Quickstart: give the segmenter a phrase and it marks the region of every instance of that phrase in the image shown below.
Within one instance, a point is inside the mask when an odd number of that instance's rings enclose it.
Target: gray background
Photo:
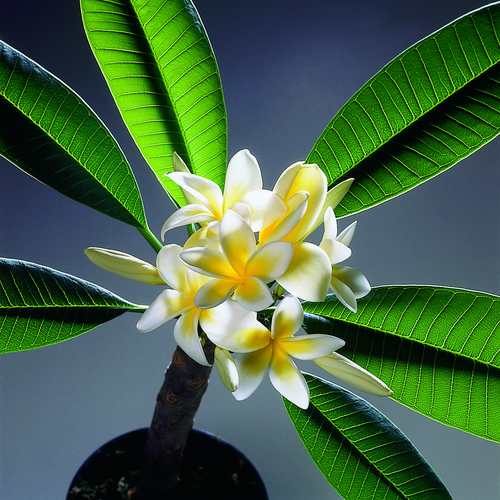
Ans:
[[[280,172],[294,161],[304,159],[330,118],[365,81],[402,50],[457,17],[482,5],[475,0],[391,1],[248,1],[198,0],[197,5],[213,44],[221,70],[228,112],[230,154],[248,147],[261,163],[267,187],[271,188]],[[170,325],[143,336],[135,330],[136,315],[128,314],[76,339],[36,351],[3,355],[0,360],[0,498],[6,500],[63,499],[74,472],[90,453],[114,436],[149,424],[157,391],[174,348]],[[496,140],[458,166],[412,192],[357,216],[358,228],[352,246],[354,254],[347,264],[364,271],[372,284],[441,284],[500,294],[498,165],[500,143]],[[50,266],[100,284],[135,302],[149,304],[161,290],[114,277],[88,263],[82,250],[91,245],[124,250],[154,263],[154,253],[136,230],[64,198],[0,159],[0,255]],[[85,39],[77,1],[1,0],[0,37],[66,81],[95,109],[118,139],[135,170],[144,197],[150,226],[157,233],[173,208],[129,138]],[[266,483],[271,500],[329,499],[338,497],[312,463],[286,415],[279,396],[267,381],[248,401],[236,402],[214,375],[196,419],[196,426],[217,433],[240,448],[257,466]],[[368,398],[405,432],[439,474],[456,500],[499,498],[498,446],[431,421],[387,399]],[[344,218],[341,229],[352,221]]]

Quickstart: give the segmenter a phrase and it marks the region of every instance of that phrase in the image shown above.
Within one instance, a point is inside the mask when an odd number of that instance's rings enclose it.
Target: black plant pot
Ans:
[[[264,485],[257,471],[244,455],[230,444],[210,433],[193,429],[189,435],[184,452],[180,475],[180,481],[172,498],[202,498],[206,500],[268,500]],[[139,471],[147,434],[147,427],[120,436],[110,441],[94,452],[78,470],[69,488],[67,500],[120,500],[138,498],[134,493],[138,480]]]

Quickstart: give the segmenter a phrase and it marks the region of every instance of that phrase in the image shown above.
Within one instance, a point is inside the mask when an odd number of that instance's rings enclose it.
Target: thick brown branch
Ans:
[[[195,415],[207,386],[210,373],[212,367],[203,366],[194,361],[178,346],[167,369],[164,382],[157,397],[157,401],[151,425],[148,432],[147,442],[142,462],[139,492],[141,500],[165,500],[173,497],[173,493],[177,484],[182,456],[188,435],[193,425]],[[212,365],[215,346],[207,340],[204,349],[207,359]]]

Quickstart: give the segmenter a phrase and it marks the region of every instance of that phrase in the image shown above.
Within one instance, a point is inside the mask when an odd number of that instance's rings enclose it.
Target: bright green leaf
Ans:
[[[284,399],[284,403],[290,417],[300,437],[313,460],[328,481],[346,500],[399,499],[426,500],[431,498],[435,500],[451,499],[450,495],[436,474],[413,445],[395,425],[374,407],[354,394],[331,383],[308,374],[304,374],[311,392],[310,405],[307,410],[303,410]]]
[[[135,305],[102,288],[73,276],[49,268],[18,260],[0,259],[0,353],[28,350],[61,342],[82,334],[111,319],[129,311],[144,311],[145,307]]]
[[[210,43],[195,7],[187,0],[115,0],[111,2],[104,0],[81,0],[83,20],[90,43],[126,125],[148,163],[177,204],[186,205],[181,192],[164,174],[173,171],[172,152],[177,152],[193,173],[210,179],[223,186],[227,157],[227,129],[226,114],[218,68]]]
[[[108,130],[84,101],[62,82],[33,61],[0,40],[0,154],[30,175],[67,196],[110,216],[137,227],[141,232],[148,232],[141,196],[133,174],[121,150]]]
[[[346,216],[371,207],[403,193],[449,168],[495,137],[500,131],[500,4],[496,3],[466,15],[414,45],[393,60],[362,87],[336,115],[320,137],[307,159],[308,163],[317,163],[326,173],[330,185],[347,176],[355,179],[351,189],[336,210],[338,216]]]
[[[425,286],[389,286],[375,288],[365,297],[358,300],[358,313],[352,313],[331,295],[325,303],[303,303],[306,312],[305,327],[309,333],[330,333],[347,341],[341,353],[381,379],[394,391],[393,398],[406,406],[442,423],[490,440],[500,441],[500,325],[500,297],[465,290]]]

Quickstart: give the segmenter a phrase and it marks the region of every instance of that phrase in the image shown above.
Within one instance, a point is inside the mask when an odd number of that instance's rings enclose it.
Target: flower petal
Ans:
[[[281,339],[291,337],[301,329],[304,317],[302,305],[296,297],[292,296],[286,296],[277,307],[273,315],[271,328],[272,334],[272,339],[277,338]]]
[[[191,173],[185,163],[175,151],[172,156],[172,160],[173,166],[175,172],[181,172],[189,174]],[[197,199],[190,194],[189,192],[182,188],[181,189],[182,192],[187,204],[197,204]]]
[[[253,323],[257,317],[256,313],[243,308],[238,303],[233,300],[228,300],[213,308],[207,309],[203,309],[200,318],[200,325],[203,330],[216,345],[218,339],[238,329],[243,328]]]
[[[332,270],[330,261],[326,253],[316,245],[306,242],[293,243],[294,252],[290,264],[285,273],[277,279],[280,285],[284,288],[291,294],[306,300],[317,302],[323,302],[329,287]]]
[[[194,298],[194,302],[197,308],[206,309],[215,307],[227,300],[239,284],[233,280],[229,280],[214,278],[209,281],[199,289]]]
[[[212,212],[205,207],[199,204],[191,204],[180,208],[173,213],[164,223],[161,230],[161,238],[164,239],[165,233],[171,229],[193,223],[197,223],[210,222],[216,220],[216,219]]]
[[[303,335],[279,340],[281,348],[286,351],[287,354],[295,358],[303,360],[313,360],[319,357],[329,354],[345,345],[345,342],[341,339],[334,336],[321,334],[312,334],[308,335]]]
[[[273,353],[269,369],[269,375],[271,382],[277,391],[281,393],[284,397],[302,409],[306,409],[309,405],[309,389],[303,376],[295,364],[287,354],[279,348],[279,343],[275,341],[273,347]]]
[[[316,364],[346,383],[363,391],[378,396],[392,396],[393,392],[386,384],[369,372],[352,361],[337,353],[335,352],[314,360]]]
[[[357,303],[356,298],[354,294],[350,288],[346,284],[336,277],[332,275],[331,281],[330,285],[334,293],[341,303],[346,307],[355,313],[357,310]]]
[[[307,210],[301,220],[287,236],[287,241],[300,241],[309,233],[311,228],[316,221],[322,210],[326,196],[327,190],[327,180],[325,175],[317,165],[313,164],[302,164],[299,169],[294,170],[295,175],[292,182],[290,183],[291,178],[287,178],[287,183],[289,187],[285,197],[283,198],[284,191],[279,178],[274,190],[286,203],[291,196],[299,191],[307,191],[309,195]]]
[[[246,277],[244,281],[237,286],[234,291],[234,298],[242,307],[251,311],[260,311],[270,306],[273,302],[272,294],[264,282],[257,278],[251,277]]]
[[[261,245],[271,241],[278,241],[284,239],[287,241],[292,241],[288,236],[301,220],[307,209],[309,196],[307,192],[302,191],[297,193],[293,197],[293,208],[289,207],[290,211],[285,217],[272,227],[264,227],[259,235],[260,243]]]
[[[182,251],[179,255],[182,262],[184,262],[187,267],[199,273],[209,276],[219,278],[231,277],[238,278],[234,270],[222,252],[207,247],[203,248],[199,247],[194,247]]]
[[[354,235],[355,229],[357,225],[357,221],[355,221],[347,227],[338,235],[336,239],[340,242],[347,246],[349,246]]]
[[[359,271],[353,268],[344,266],[332,266],[332,276],[346,284],[351,289],[356,299],[362,298],[370,292],[371,288],[370,284],[365,276]]]
[[[256,319],[255,319],[253,323],[226,335],[220,336],[216,339],[211,336],[208,337],[220,347],[233,352],[242,353],[257,351],[262,349],[269,345],[271,338],[271,334],[269,330]]]
[[[181,187],[181,189],[185,190],[200,204],[210,211],[219,221],[222,216],[222,193],[219,186],[215,182],[200,176],[188,173],[178,172],[173,172],[168,174],[168,177]]]
[[[249,397],[258,387],[261,383],[266,373],[270,363],[273,350],[272,346],[269,345],[263,349],[244,354],[240,354],[234,359],[238,370],[240,380],[237,391],[233,392],[233,396],[238,400],[243,400]]]
[[[333,187],[332,189],[327,192],[325,201],[323,206],[321,210],[319,211],[318,216],[315,222],[311,227],[306,235],[307,236],[320,226],[324,219],[324,215],[329,206],[333,209],[337,208],[336,207],[348,192],[354,180],[353,178],[350,178]]]
[[[204,247],[211,243],[219,240],[218,227],[217,223],[217,232],[212,231],[212,227],[211,225],[201,228],[191,235],[186,242],[183,247],[184,250],[189,248],[200,247]]]
[[[175,290],[166,289],[159,295],[142,315],[137,324],[137,329],[141,332],[148,332],[153,330],[179,315],[194,307],[193,298],[186,295]]]
[[[244,273],[245,264],[254,251],[256,246],[255,237],[249,225],[234,211],[228,210],[224,215],[219,227],[220,243],[223,251],[227,259],[235,271],[237,275],[242,277]]]
[[[245,276],[250,276],[257,277],[265,283],[273,281],[282,275],[287,269],[291,261],[294,250],[292,244],[288,242],[278,241],[274,241],[265,244],[257,249],[248,260],[245,267]]]
[[[245,204],[249,207],[251,216],[251,227],[254,232],[260,231],[264,227],[269,226],[286,215],[287,211],[287,208],[283,200],[272,191],[259,189],[246,194],[241,198],[240,202]]]
[[[99,267],[107,271],[121,276],[130,279],[152,285],[165,284],[164,280],[160,276],[156,267],[144,261],[126,253],[114,250],[106,249],[95,247],[90,247],[84,250],[85,255],[89,258],[89,260]]]
[[[234,392],[237,388],[239,384],[239,374],[234,360],[231,354],[226,350],[216,347],[214,355],[214,363],[217,369],[217,371],[222,382],[229,391]]]
[[[182,249],[179,245],[173,244],[166,245],[158,252],[156,262],[159,274],[170,287],[187,295],[191,295],[191,288],[188,283],[186,273],[187,269],[179,259],[179,255]]]
[[[324,237],[319,246],[328,256],[331,264],[336,264],[341,262],[349,258],[352,254],[352,250],[347,246],[340,242],[333,239],[326,239]]]
[[[174,338],[178,345],[194,360],[198,363],[204,366],[210,366],[206,358],[198,333],[198,324],[201,311],[194,307],[180,316],[175,325],[174,330]]]
[[[247,193],[251,191],[262,189],[262,178],[260,168],[256,159],[246,148],[236,153],[230,160],[226,173],[225,186],[224,190],[222,207],[224,212],[230,208],[235,203],[239,201]]]

